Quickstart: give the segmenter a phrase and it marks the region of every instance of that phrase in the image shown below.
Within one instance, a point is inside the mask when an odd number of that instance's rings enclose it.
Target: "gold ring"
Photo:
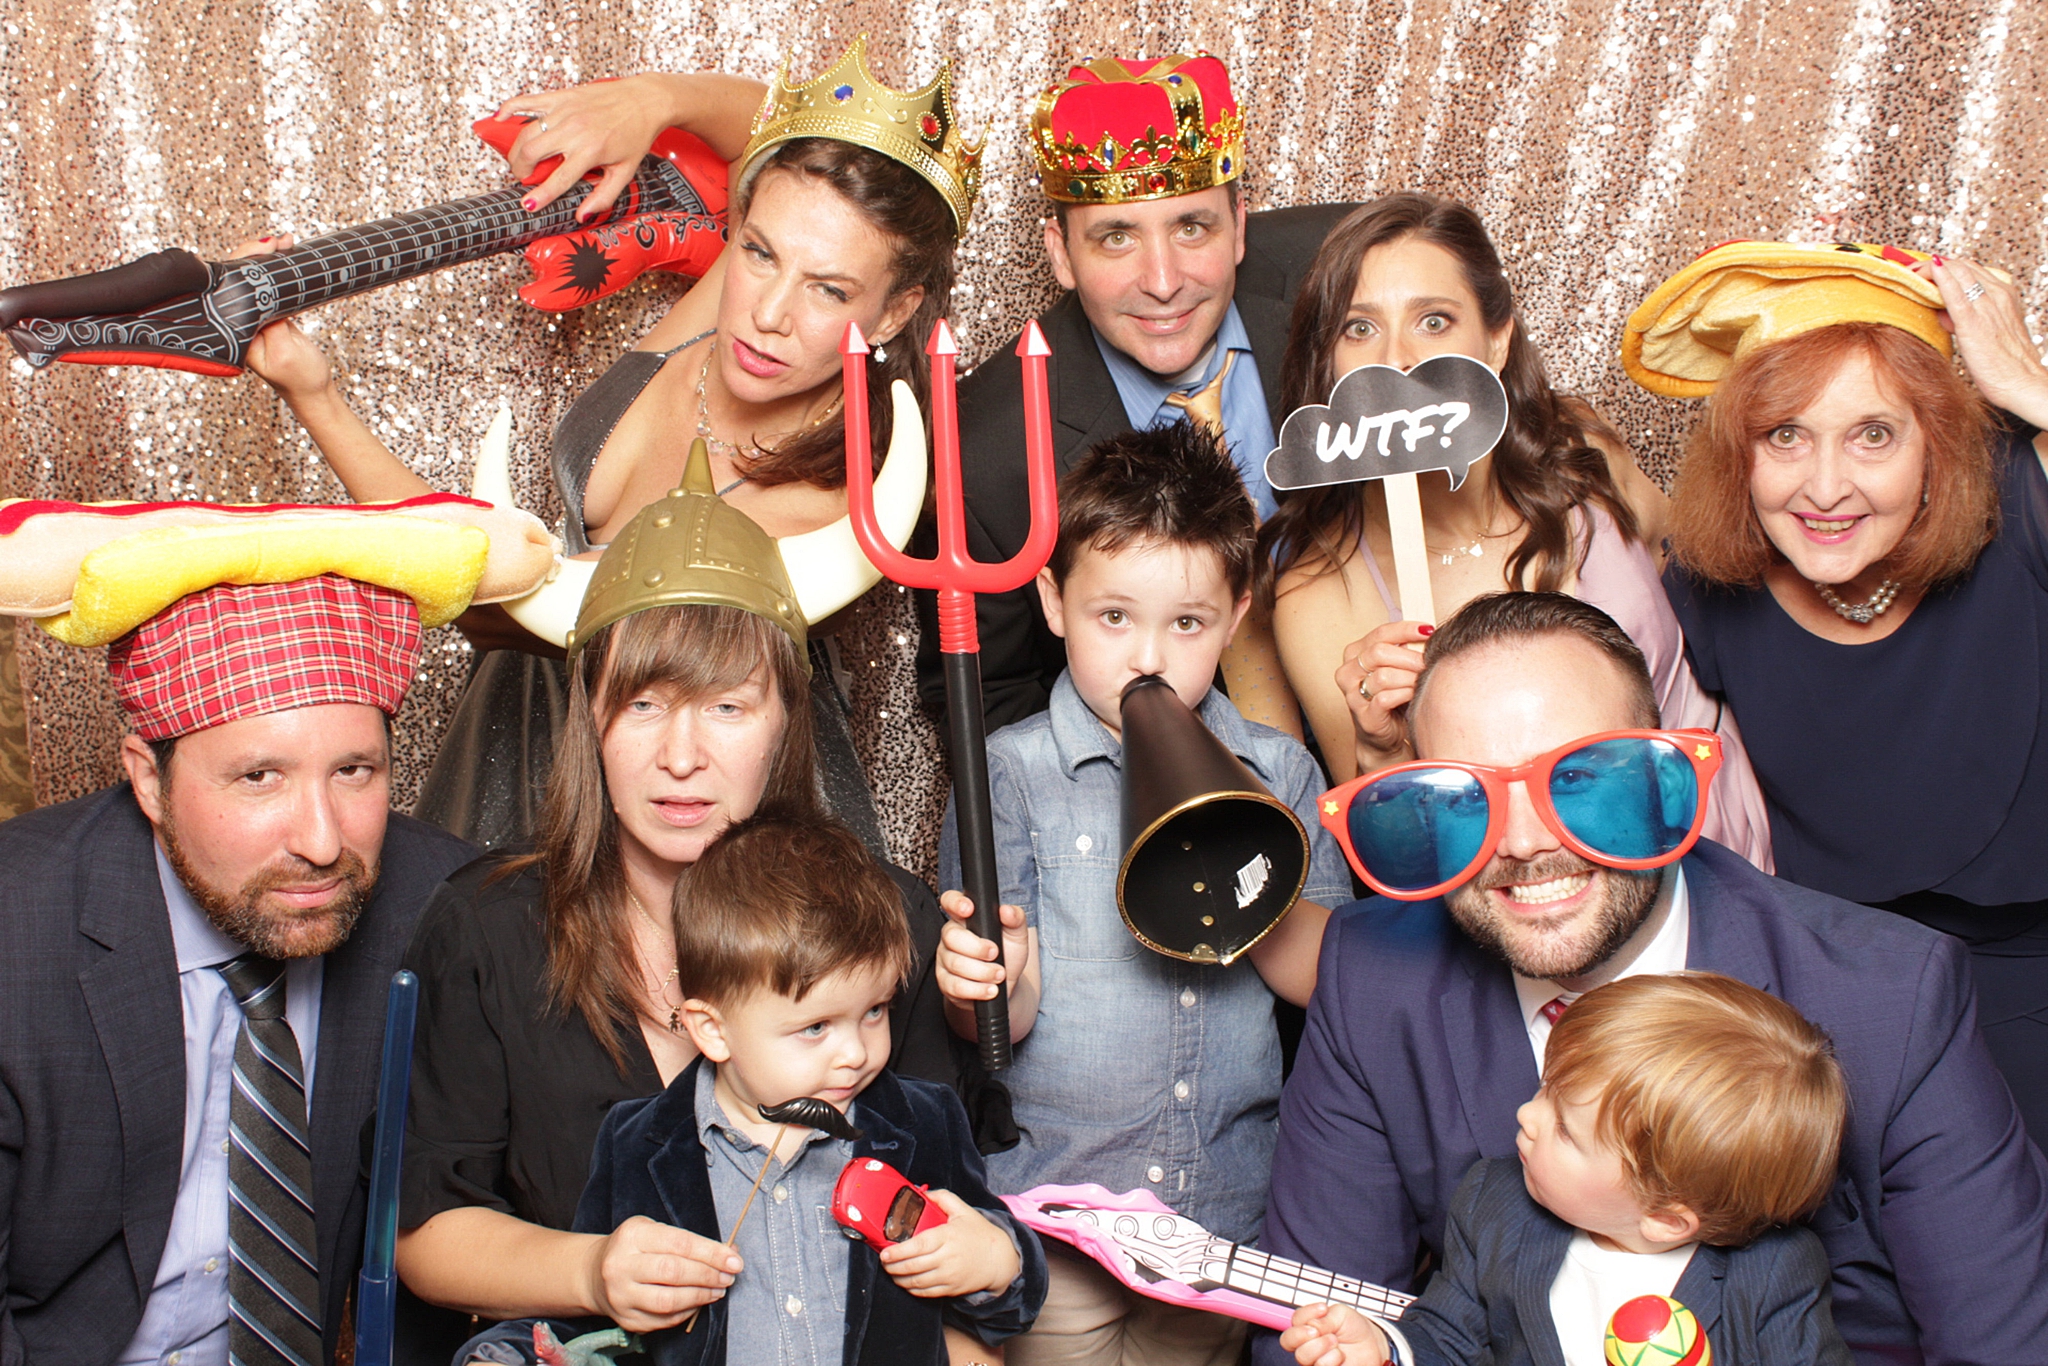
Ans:
[[[1370,701],[1374,694],[1369,682],[1372,670],[1367,670],[1362,675],[1358,687],[1359,695],[1366,700]]]

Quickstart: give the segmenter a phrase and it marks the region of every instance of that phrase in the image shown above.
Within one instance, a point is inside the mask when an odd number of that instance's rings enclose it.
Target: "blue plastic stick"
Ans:
[[[365,1245],[357,1299],[355,1360],[358,1366],[391,1366],[397,1281],[393,1267],[398,1214],[399,1180],[419,982],[412,972],[402,969],[393,975],[389,994],[366,1221]]]

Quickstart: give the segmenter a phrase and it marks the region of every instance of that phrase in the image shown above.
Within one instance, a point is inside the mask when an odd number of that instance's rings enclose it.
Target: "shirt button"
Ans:
[[[778,1184],[773,1190],[773,1197],[779,1203],[786,1202],[788,1198],[788,1192],[786,1186],[782,1184]]]
[[[1176,1099],[1187,1100],[1190,1094],[1190,1088],[1187,1082],[1180,1081],[1175,1083],[1173,1090]]]
[[[801,1316],[803,1310],[803,1304],[798,1296],[791,1294],[786,1297],[785,1304],[786,1312],[793,1317]]]
[[[204,1264],[204,1270],[208,1273],[212,1273],[218,1270],[219,1263],[217,1258],[209,1258]]]
[[[1092,847],[1092,838],[1086,834],[1082,834],[1076,838],[1075,844],[1078,851],[1085,853],[1089,851]]]
[[[1149,1181],[1156,1184],[1162,1182],[1165,1174],[1163,1168],[1158,1165],[1153,1165],[1147,1169],[1147,1177]]]
[[[1197,997],[1192,988],[1184,988],[1180,996],[1180,1004],[1185,1008],[1191,1008],[1197,1003]]]
[[[221,1144],[221,1152],[224,1154],[229,1154],[231,1150],[231,1140],[224,1139]]]
[[[182,1353],[174,1351],[167,1356],[166,1360],[167,1366],[180,1366],[182,1359]]]

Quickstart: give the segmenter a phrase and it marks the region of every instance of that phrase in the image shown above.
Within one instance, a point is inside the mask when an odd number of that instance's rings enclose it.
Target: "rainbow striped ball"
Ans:
[[[1610,1366],[1711,1366],[1712,1356],[1709,1342],[1691,1310],[1673,1299],[1656,1295],[1644,1295],[1624,1303],[1610,1318],[1604,1342],[1605,1359]]]

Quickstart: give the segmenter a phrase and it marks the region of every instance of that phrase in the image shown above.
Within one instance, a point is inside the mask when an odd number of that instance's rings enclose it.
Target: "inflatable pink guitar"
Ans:
[[[1100,1264],[1132,1290],[1158,1300],[1230,1316],[1278,1330],[1288,1326],[1295,1308],[1316,1303],[1345,1304],[1366,1313],[1406,1353],[1406,1344],[1393,1322],[1414,1297],[1227,1241],[1176,1213],[1147,1190],[1114,1194],[1095,1184],[1071,1186],[1045,1185],[1002,1198],[1014,1215],[1041,1235],[1068,1243]]]

